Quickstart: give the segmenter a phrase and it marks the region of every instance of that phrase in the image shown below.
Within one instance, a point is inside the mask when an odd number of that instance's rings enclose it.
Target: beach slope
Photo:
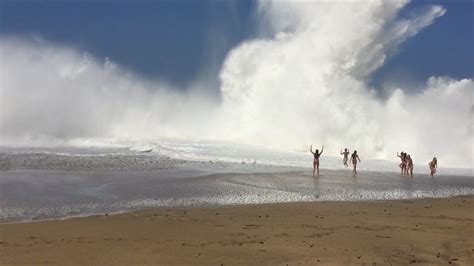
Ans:
[[[369,202],[326,202],[269,204],[216,208],[190,209],[155,209],[121,214],[28,223],[0,224],[0,261],[2,265],[31,263],[66,264],[150,264],[154,263],[171,264],[271,264],[300,264],[332,263],[339,264],[388,263],[400,264],[417,263],[440,264],[474,264],[474,196],[452,198]]]

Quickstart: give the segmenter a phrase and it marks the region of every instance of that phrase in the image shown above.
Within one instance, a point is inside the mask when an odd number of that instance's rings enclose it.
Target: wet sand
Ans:
[[[375,202],[327,202],[268,204],[218,208],[192,209],[156,209],[113,215],[104,215],[63,220],[10,224],[0,224],[0,261],[2,265],[33,263],[102,265],[107,264],[197,264],[218,265],[239,264],[243,265],[278,264],[353,264],[376,263],[408,264],[412,263],[474,265],[474,196],[441,199],[430,199]]]

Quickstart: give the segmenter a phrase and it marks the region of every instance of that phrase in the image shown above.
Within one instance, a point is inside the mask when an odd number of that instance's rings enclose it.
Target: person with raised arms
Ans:
[[[324,150],[324,146],[323,145],[320,153],[318,149],[316,149],[314,153],[312,150],[312,144],[310,147],[310,151],[313,155],[314,156],[313,163],[313,177],[315,177],[315,171],[317,171],[317,176],[319,176],[319,159]]]
[[[397,157],[400,157],[401,161],[401,164],[399,166],[401,169],[401,174],[403,175],[406,171],[406,153],[402,151],[400,155],[399,154],[397,151]]]
[[[340,151],[340,155],[344,155],[343,159],[343,163],[345,167],[348,167],[348,156],[350,153],[348,149],[346,148],[345,148],[343,153],[341,149]]]
[[[430,168],[430,173],[431,171],[430,175],[433,177],[436,172],[437,164],[437,159],[435,156],[432,161],[428,163],[428,164]]]

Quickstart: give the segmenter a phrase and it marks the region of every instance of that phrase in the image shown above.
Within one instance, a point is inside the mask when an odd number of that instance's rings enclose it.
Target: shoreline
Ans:
[[[199,210],[216,209],[252,207],[257,207],[263,205],[268,205],[269,208],[273,205],[301,204],[316,203],[372,203],[391,202],[408,201],[431,200],[446,199],[467,198],[471,197],[474,198],[474,194],[469,194],[467,195],[457,195],[446,197],[428,197],[418,198],[396,199],[367,199],[355,200],[342,200],[306,201],[282,202],[257,203],[241,204],[214,205],[202,206],[163,206],[139,209],[131,210],[133,209],[113,212],[93,213],[94,214],[75,215],[63,217],[41,218],[35,218],[28,220],[15,220],[7,221],[9,220],[0,221],[0,225],[36,223],[54,221],[64,221],[74,219],[88,218],[92,217],[111,216],[137,212],[146,212],[155,210],[170,209],[195,209]]]
[[[448,176],[405,178],[396,174],[372,172],[362,172],[355,178],[346,171],[326,171],[318,178],[313,178],[310,172],[293,171],[289,172],[239,173],[217,173],[203,174],[198,172],[174,170],[176,171],[136,172],[132,173],[56,172],[33,171],[29,172],[0,172],[0,185],[2,189],[3,203],[0,223],[30,222],[117,213],[154,208],[207,208],[288,202],[334,202],[344,201],[351,202],[402,199],[441,198],[463,195],[474,195],[474,179],[470,177],[452,177]]]
[[[154,208],[111,215],[102,215],[25,223],[0,223],[0,261],[5,265],[21,263],[78,264],[154,263],[175,264],[299,264],[331,263],[340,264],[385,263],[474,264],[474,195],[444,198],[433,198],[371,201],[332,201],[288,203],[274,203],[204,208]]]

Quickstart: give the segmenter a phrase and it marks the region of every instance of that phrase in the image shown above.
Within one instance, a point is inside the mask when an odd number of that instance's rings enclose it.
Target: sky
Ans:
[[[458,1],[417,1],[410,4],[403,11],[402,15],[408,16],[413,15],[414,11],[428,4],[439,4],[446,8],[447,12],[435,23],[401,45],[398,53],[394,56],[375,74],[374,83],[378,84],[386,82],[394,82],[391,77],[396,77],[401,75],[417,83],[434,75],[447,75],[456,79],[469,78],[474,77],[474,1]]]
[[[99,58],[107,58],[149,79],[162,79],[180,88],[199,78],[208,79],[217,91],[218,73],[225,58],[229,51],[243,41],[264,36],[257,22],[258,17],[257,4],[253,1],[190,1],[1,1],[0,36],[21,36],[29,38],[42,38],[50,42],[74,46]],[[397,53],[372,77],[372,85],[378,89],[388,83],[403,83],[395,85],[411,85],[415,89],[429,77],[435,75],[447,75],[457,79],[474,77],[474,23],[473,19],[474,1],[417,1],[407,5],[400,13],[400,17],[409,17],[414,15],[417,10],[431,4],[440,4],[448,11],[435,23],[400,46]]]
[[[227,52],[235,45],[255,35],[255,2],[245,1],[87,1],[68,2],[60,1],[49,1],[1,2],[2,13],[0,25],[0,35],[17,35],[43,38],[51,42],[72,45],[99,58],[108,58],[148,78],[162,78],[182,88],[188,83],[202,75],[208,78],[215,76]]]
[[[276,149],[306,151],[309,145],[325,145],[328,155],[336,156],[341,147],[356,148],[366,158],[397,160],[395,152],[403,150],[423,162],[438,156],[446,166],[473,168],[474,114],[474,32],[473,27],[474,1],[352,1],[292,2],[266,0],[246,1],[0,1],[0,145],[52,145],[56,143],[77,143],[78,139],[120,139],[135,140],[169,138],[214,140],[259,145]]]

